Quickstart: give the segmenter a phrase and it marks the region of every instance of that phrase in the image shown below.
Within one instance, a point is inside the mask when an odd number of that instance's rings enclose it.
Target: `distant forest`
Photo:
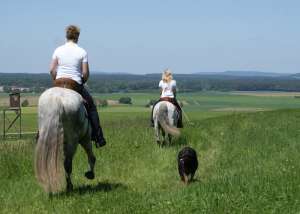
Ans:
[[[207,91],[211,90],[218,91],[300,91],[300,80],[297,75],[275,76],[276,77],[264,76],[234,76],[218,74],[174,74],[174,78],[176,79],[179,92],[186,92]],[[91,74],[88,84],[90,90],[95,93],[129,92],[148,91],[157,90],[159,81],[161,78],[161,74],[134,75],[132,74],[102,74]],[[39,93],[52,86],[52,81],[49,74],[9,73],[0,73],[0,87],[6,92],[19,88],[25,92],[35,92]]]

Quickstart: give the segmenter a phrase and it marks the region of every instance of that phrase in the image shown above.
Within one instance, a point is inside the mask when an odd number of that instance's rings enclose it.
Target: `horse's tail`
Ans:
[[[158,120],[160,124],[166,133],[170,134],[177,137],[180,135],[180,130],[176,127],[171,125],[167,122],[168,120],[168,109],[167,105],[160,105],[158,111]]]
[[[63,111],[63,105],[59,97],[53,97],[53,99],[43,99],[42,94],[39,103],[39,135],[36,147],[35,154],[35,172],[37,180],[47,193],[54,193],[62,190],[64,183],[63,154],[64,133],[62,121]]]

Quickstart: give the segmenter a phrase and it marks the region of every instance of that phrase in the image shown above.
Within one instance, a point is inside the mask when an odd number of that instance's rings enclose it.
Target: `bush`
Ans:
[[[29,106],[29,102],[26,98],[23,102],[22,100],[21,106],[24,107],[28,107]]]
[[[131,98],[129,97],[122,97],[119,99],[119,103],[124,104],[132,104]]]

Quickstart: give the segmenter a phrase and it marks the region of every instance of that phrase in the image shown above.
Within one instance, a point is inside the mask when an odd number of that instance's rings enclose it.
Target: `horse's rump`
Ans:
[[[64,172],[63,159],[64,157],[63,152],[66,140],[70,135],[74,140],[74,150],[80,138],[85,134],[90,134],[88,130],[79,131],[84,127],[84,129],[89,129],[88,122],[85,117],[86,113],[83,104],[81,96],[76,92],[71,90],[54,87],[45,91],[39,98],[38,111],[39,135],[36,147],[35,156],[35,171],[37,179],[46,192],[57,192],[61,190],[64,185]]]
[[[175,113],[176,110],[175,105],[167,101],[161,101],[155,106],[153,114],[154,120],[155,123],[159,123],[165,132],[174,136],[179,136],[180,134],[180,130],[176,127],[176,123],[178,119],[178,112]]]

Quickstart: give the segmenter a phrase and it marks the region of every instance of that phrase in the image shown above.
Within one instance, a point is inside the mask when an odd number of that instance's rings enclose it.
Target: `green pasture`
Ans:
[[[186,122],[201,119],[220,116],[230,114],[237,112],[267,111],[281,109],[295,109],[300,108],[300,99],[294,98],[294,96],[269,96],[261,97],[255,96],[235,95],[228,92],[200,92],[196,93],[178,93],[178,100],[183,103],[183,109],[188,118],[184,118]],[[134,113],[139,114],[146,114],[150,115],[150,107],[145,107],[149,102],[150,100],[158,98],[157,94],[151,93],[115,93],[113,94],[96,94],[93,96],[97,99],[117,100],[122,97],[129,96],[132,100],[132,105],[119,105],[115,106],[101,107],[98,109],[100,113],[100,117],[106,120],[107,116],[109,121],[114,118],[111,114],[119,114],[123,117],[128,117],[128,114]],[[32,132],[37,130],[37,110],[36,106],[22,108],[23,115],[22,128],[24,132]],[[0,113],[0,130],[3,131],[3,115]],[[8,95],[1,93],[0,99],[8,99]],[[8,119],[13,119],[15,113],[11,113]],[[26,100],[26,94],[22,94],[22,98]],[[11,132],[16,132],[15,129],[11,129]]]
[[[95,95],[100,98],[117,99],[124,95],[132,98],[134,105],[99,108],[101,121],[108,144],[102,148],[93,150],[97,158],[94,181],[84,179],[84,173],[88,166],[84,151],[79,147],[73,163],[73,175],[74,190],[71,194],[63,193],[50,197],[42,191],[35,179],[33,169],[34,135],[24,135],[22,139],[11,137],[0,142],[0,213],[300,213],[300,207],[300,131],[300,100],[293,97],[255,97],[216,92],[205,93],[179,94],[179,99],[185,101],[184,108],[190,122],[185,119],[181,137],[175,140],[171,146],[160,148],[155,143],[153,129],[149,127],[150,108],[144,107],[150,99],[156,98],[155,94],[131,94]],[[177,169],[176,157],[179,150],[186,145],[191,146],[198,152],[199,168],[196,174],[196,181],[187,186],[183,185],[180,181]],[[37,122],[36,107],[23,108],[23,130],[33,132],[37,130]]]

